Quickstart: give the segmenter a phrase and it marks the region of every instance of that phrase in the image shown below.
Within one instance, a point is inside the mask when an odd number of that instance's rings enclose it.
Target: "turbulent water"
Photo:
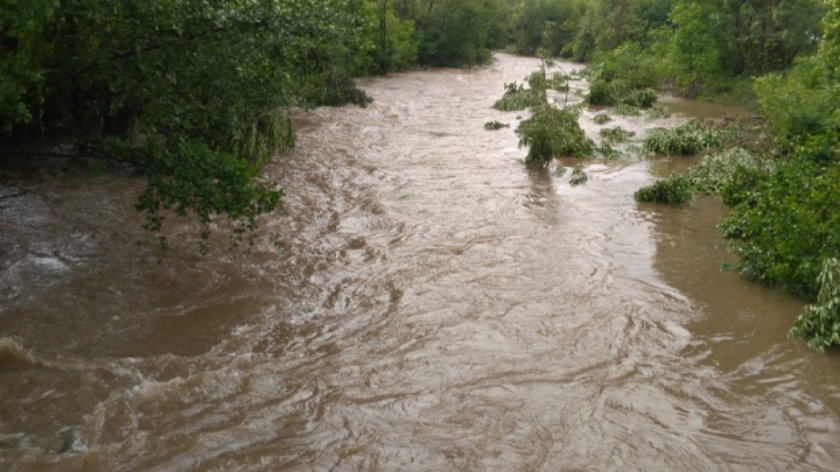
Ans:
[[[359,84],[376,100],[367,108],[325,108],[297,114],[298,148],[266,169],[289,193],[282,210],[262,220],[264,237],[252,248],[227,249],[227,241],[218,239],[210,256],[197,256],[194,228],[177,222],[168,252],[149,243],[131,206],[141,183],[129,176],[92,177],[79,170],[20,165],[0,176],[0,260],[0,470],[136,470],[837,470],[840,464],[840,356],[817,354],[784,337],[802,303],[719,270],[729,258],[713,225],[726,211],[716,200],[703,200],[684,210],[635,203],[632,192],[688,162],[680,159],[562,162],[584,168],[591,178],[585,185],[570,186],[569,174],[532,175],[517,161],[524,156],[513,130],[524,112],[502,113],[489,108],[508,82],[519,80],[538,67],[537,60],[500,55],[492,66],[471,70],[419,71],[366,80]],[[637,144],[649,128],[679,124],[690,114],[719,117],[736,111],[667,99],[676,114],[668,120],[619,117],[609,125],[635,130]],[[595,138],[594,109],[583,114],[583,127]],[[482,126],[493,119],[512,126],[492,133]],[[583,83],[576,81],[569,99],[577,102]]]

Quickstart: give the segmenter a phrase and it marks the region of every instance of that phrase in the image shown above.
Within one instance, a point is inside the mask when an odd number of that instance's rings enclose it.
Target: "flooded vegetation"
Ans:
[[[670,117],[624,116],[609,108],[581,108],[579,127],[600,147],[602,128],[620,128],[628,133],[614,160],[553,159],[549,172],[529,172],[514,126],[529,118],[528,112],[492,109],[506,84],[521,80],[539,67],[539,60],[499,54],[492,65],[470,70],[447,69],[409,72],[359,81],[372,104],[294,112],[298,146],[266,166],[264,173],[287,189],[282,209],[258,220],[268,235],[249,247],[196,255],[200,229],[186,221],[172,223],[177,235],[166,252],[148,238],[131,208],[144,185],[131,175],[91,176],[87,170],[20,162],[0,175],[0,212],[3,239],[0,284],[0,468],[7,470],[398,470],[835,470],[840,460],[840,359],[834,351],[825,356],[785,337],[805,303],[793,297],[719,269],[735,260],[715,226],[728,212],[719,199],[700,197],[684,208],[636,202],[634,191],[699,162],[692,156],[637,157],[655,128],[677,128],[695,118],[718,119],[747,111],[673,98],[659,101]],[[571,106],[584,101],[586,81],[569,79]],[[567,93],[548,90],[549,99],[563,104]],[[483,128],[487,122],[511,123],[491,133]],[[583,186],[570,184],[581,173],[589,178]],[[568,73],[583,66],[562,63]]]

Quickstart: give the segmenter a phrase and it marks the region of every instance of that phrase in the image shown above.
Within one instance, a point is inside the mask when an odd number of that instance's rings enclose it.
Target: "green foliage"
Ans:
[[[710,124],[697,120],[693,120],[682,126],[671,129],[656,129],[651,132],[646,139],[644,145],[645,150],[654,154],[667,155],[688,155],[695,154],[701,151],[718,147],[722,145],[727,136],[726,132]]]
[[[840,346],[840,261],[835,257],[830,257],[825,260],[817,280],[819,291],[816,303],[806,307],[804,313],[799,316],[789,333],[790,337],[807,340],[809,346],[822,352],[832,346]]]
[[[749,99],[748,77],[788,68],[795,58],[815,52],[820,35],[820,18],[832,3],[821,0],[790,0],[770,3],[758,0],[740,2],[713,0],[594,0],[587,2],[584,13],[580,16],[572,52],[577,59],[594,62],[596,69],[603,68],[604,72],[598,79],[608,83],[615,82],[611,93],[597,97],[614,96],[612,101],[595,100],[592,104],[614,105],[631,90],[648,87],[655,88],[665,83],[676,86],[682,94],[692,96],[734,97],[740,100]],[[840,63],[840,49],[823,46],[826,55],[834,54],[834,64]],[[826,22],[826,37],[832,37],[828,25],[840,24],[830,13]]]
[[[612,50],[605,52],[597,57],[597,65],[594,69],[598,78],[610,82],[616,82],[622,95],[634,90],[655,87],[659,85],[663,78],[663,74],[661,57],[653,56],[654,50],[644,48],[641,44],[634,42],[626,42]]]
[[[656,93],[651,88],[659,85],[665,77],[660,58],[655,58],[652,51],[646,51],[637,43],[626,43],[615,49],[598,56],[596,65],[590,72],[590,93],[588,97],[589,104],[610,106],[622,103],[644,108],[649,108],[657,99]]]
[[[836,0],[826,0],[827,12],[823,21],[823,32],[824,40],[822,41],[819,53],[822,63],[827,65],[829,74],[832,78],[837,79],[840,75],[840,1]]]
[[[586,10],[581,19],[573,48],[574,56],[580,60],[592,60],[599,54],[613,49],[626,42],[635,42],[647,47],[652,43],[653,32],[657,31],[668,23],[668,16],[674,0],[591,0],[586,3]]]
[[[568,58],[571,54],[573,42],[577,32],[579,22],[584,10],[582,2],[577,0],[524,0],[512,19],[513,40],[516,52],[521,54],[534,55],[541,49],[546,51],[549,56],[556,56],[561,55]]]
[[[402,17],[413,19],[419,46],[419,63],[438,66],[462,66],[485,63],[491,61],[490,49],[503,47],[508,41],[507,27],[511,14],[511,4],[503,0],[466,0],[452,1],[415,0],[395,3],[394,8],[398,10]]]
[[[767,174],[770,168],[768,164],[762,164],[745,151],[737,147],[718,154],[706,156],[698,163],[692,166],[683,174],[673,174],[668,178],[658,182],[651,186],[640,189],[635,196],[641,201],[662,203],[676,205],[683,205],[691,200],[695,195],[717,195],[727,192],[733,192],[737,184],[739,189],[749,190],[743,187],[740,180],[745,173],[755,176],[762,176]]]
[[[529,146],[529,151],[526,162],[529,166],[543,168],[547,166],[553,158],[558,156],[579,157],[587,157],[592,155],[595,149],[594,143],[586,135],[578,123],[579,109],[572,107],[564,109],[556,109],[548,104],[535,108],[531,118],[521,122],[517,130],[520,137],[520,146]]]
[[[618,159],[621,155],[619,151],[613,148],[611,144],[607,142],[603,142],[602,145],[597,148],[597,152],[606,160],[614,160]]]
[[[840,254],[840,162],[834,162],[826,167],[800,157],[779,165],[765,178],[755,180],[754,175],[747,174],[749,186],[742,183],[735,188],[741,192],[727,189],[737,197],[729,199],[738,203],[722,225],[724,234],[740,257],[737,267],[741,273],[753,279],[782,286],[793,292],[809,297],[815,296],[818,291],[817,277],[825,259]]]
[[[566,75],[559,73],[554,73],[546,82],[546,88],[557,91],[569,91],[568,78]]]
[[[610,106],[615,105],[618,101],[618,93],[615,85],[607,81],[595,79],[595,80],[590,81],[590,88],[587,98],[588,104],[599,106]]]
[[[816,39],[820,37],[819,24],[825,10],[822,0],[794,0],[769,4],[755,0],[743,2],[722,2],[714,0],[679,0],[674,6],[670,16],[674,26],[670,58],[678,85],[685,88],[707,88],[729,77],[760,74],[788,67],[796,56],[813,52],[816,47]],[[716,26],[710,28],[710,18]]]
[[[755,90],[759,98],[764,113],[782,143],[790,147],[800,145],[811,136],[827,134],[840,128],[840,119],[836,112],[840,98],[840,90],[829,76],[828,69],[818,57],[808,57],[799,61],[785,74],[775,73],[762,77],[755,82]]]
[[[508,128],[509,124],[502,123],[498,121],[489,121],[491,122],[486,122],[484,126],[486,130],[498,130],[504,128]]]
[[[663,107],[655,106],[648,111],[647,116],[650,119],[666,119],[671,117],[671,113]]]
[[[607,114],[603,113],[598,113],[600,114],[595,115],[593,119],[593,121],[597,124],[601,125],[605,124],[610,121],[611,121],[611,119]]]
[[[692,200],[694,195],[694,190],[691,183],[687,177],[673,173],[671,176],[663,180],[658,181],[652,185],[644,187],[634,193],[635,199],[642,202],[659,203],[667,204],[677,206],[681,206],[686,204]]]
[[[494,103],[493,108],[502,111],[517,111],[541,105],[544,99],[542,92],[532,89],[526,89],[521,85],[515,83],[505,84],[505,92],[502,98],[501,98]]]
[[[605,142],[610,143],[621,143],[626,141],[631,137],[635,136],[635,132],[628,131],[620,127],[616,127],[612,128],[604,128],[599,131],[599,135],[603,138]]]
[[[271,183],[257,179],[259,168],[277,152],[291,147],[295,141],[285,109],[295,105],[310,106],[368,100],[353,84],[350,72],[354,56],[350,45],[358,42],[356,16],[349,3],[337,0],[297,0],[293,2],[218,0],[184,0],[165,2],[116,2],[105,0],[19,1],[4,0],[0,15],[3,45],[14,52],[3,56],[0,109],[6,131],[20,144],[40,135],[68,136],[84,151],[135,165],[146,175],[148,186],[136,207],[147,213],[149,229],[160,230],[167,209],[178,215],[195,214],[205,225],[218,215],[231,218],[237,231],[254,228],[257,215],[273,209],[283,193]]]
[[[622,99],[623,103],[640,108],[650,108],[657,100],[657,93],[653,90],[648,88],[646,89],[640,89],[632,91],[627,96]]]
[[[641,116],[641,112],[638,107],[625,103],[621,103],[614,110],[616,114],[623,116]]]
[[[33,119],[40,118],[43,93],[43,59],[50,51],[50,45],[44,35],[45,30],[53,15],[54,6],[52,0],[33,0],[23,1],[1,0],[0,5],[0,42],[3,46],[3,53],[0,57],[0,118],[3,122],[3,131],[7,134],[11,134],[13,125],[20,123],[32,123]]]
[[[359,48],[366,53],[358,56],[359,63],[356,67],[358,73],[385,73],[391,71],[403,69],[416,62],[418,54],[418,45],[415,39],[414,21],[410,19],[403,19],[397,16],[393,9],[393,3],[369,0],[362,0],[358,8],[358,17],[362,25],[359,41]]]
[[[768,163],[763,165],[743,149],[733,148],[717,154],[706,156],[698,163],[689,168],[686,174],[692,186],[697,193],[707,195],[718,195],[735,181],[736,177],[746,172],[755,173],[767,173],[769,169]]]
[[[585,183],[590,179],[586,172],[579,168],[575,168],[573,171],[571,176],[569,180],[570,185],[575,186],[581,185]]]

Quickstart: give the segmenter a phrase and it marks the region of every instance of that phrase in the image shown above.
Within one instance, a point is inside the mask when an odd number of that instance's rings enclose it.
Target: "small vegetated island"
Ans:
[[[371,100],[354,85],[353,77],[396,71],[417,65],[458,67],[490,62],[492,49],[544,57],[543,67],[521,84],[509,84],[495,107],[501,110],[533,110],[517,129],[529,166],[545,169],[556,156],[616,156],[612,146],[632,137],[616,125],[599,131],[603,144],[597,147],[577,123],[582,106],[549,101],[548,89],[568,93],[568,75],[550,73],[551,56],[588,62],[589,106],[612,107],[610,113],[662,118],[668,113],[655,106],[659,90],[694,98],[758,104],[764,120],[724,127],[698,121],[673,129],[652,132],[643,145],[645,153],[674,155],[703,154],[702,160],[683,174],[675,175],[636,192],[637,200],[684,206],[698,195],[719,195],[733,210],[720,227],[739,257],[737,269],[744,276],[789,290],[812,302],[790,332],[820,350],[840,344],[840,43],[840,0],[796,0],[777,2],[698,0],[300,0],[121,2],[106,0],[32,0],[4,3],[0,11],[0,156],[3,160],[59,158],[100,171],[129,167],[143,175],[147,184],[136,205],[146,216],[146,227],[163,236],[167,217],[193,215],[206,229],[217,219],[231,219],[235,238],[253,233],[259,216],[276,208],[284,191],[261,177],[260,169],[278,153],[295,145],[289,109],[349,104],[364,106]],[[594,121],[604,127],[612,118],[604,111]],[[487,130],[501,130],[509,123],[487,122]],[[571,182],[584,183],[587,175],[578,169]]]

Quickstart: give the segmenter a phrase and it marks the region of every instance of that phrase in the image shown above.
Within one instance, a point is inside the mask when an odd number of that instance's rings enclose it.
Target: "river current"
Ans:
[[[727,212],[718,200],[704,199],[683,210],[634,202],[633,191],[690,163],[688,158],[561,161],[558,165],[585,169],[589,182],[570,186],[570,173],[531,174],[519,161],[525,154],[513,130],[527,112],[500,112],[490,108],[507,82],[520,81],[539,66],[538,60],[498,54],[495,64],[470,70],[415,71],[362,80],[359,85],[375,100],[367,108],[345,107],[296,112],[297,149],[276,159],[264,172],[287,189],[283,209],[260,220],[263,236],[251,247],[227,248],[227,240],[217,236],[208,256],[197,255],[195,226],[170,221],[171,248],[162,251],[139,226],[141,218],[131,207],[142,184],[130,175],[94,177],[83,171],[22,164],[0,175],[0,195],[19,195],[0,202],[0,470],[50,470],[107,471],[395,470],[560,471],[607,470],[839,470],[840,460],[840,355],[822,356],[785,337],[803,302],[719,269],[731,257],[713,225]],[[651,127],[678,125],[693,116],[724,118],[740,110],[667,98],[672,118],[619,117],[606,125],[634,130],[636,146]],[[582,126],[597,140],[596,109],[582,115]],[[586,83],[575,81],[568,100],[578,101]],[[494,119],[512,126],[486,132],[483,124]]]

